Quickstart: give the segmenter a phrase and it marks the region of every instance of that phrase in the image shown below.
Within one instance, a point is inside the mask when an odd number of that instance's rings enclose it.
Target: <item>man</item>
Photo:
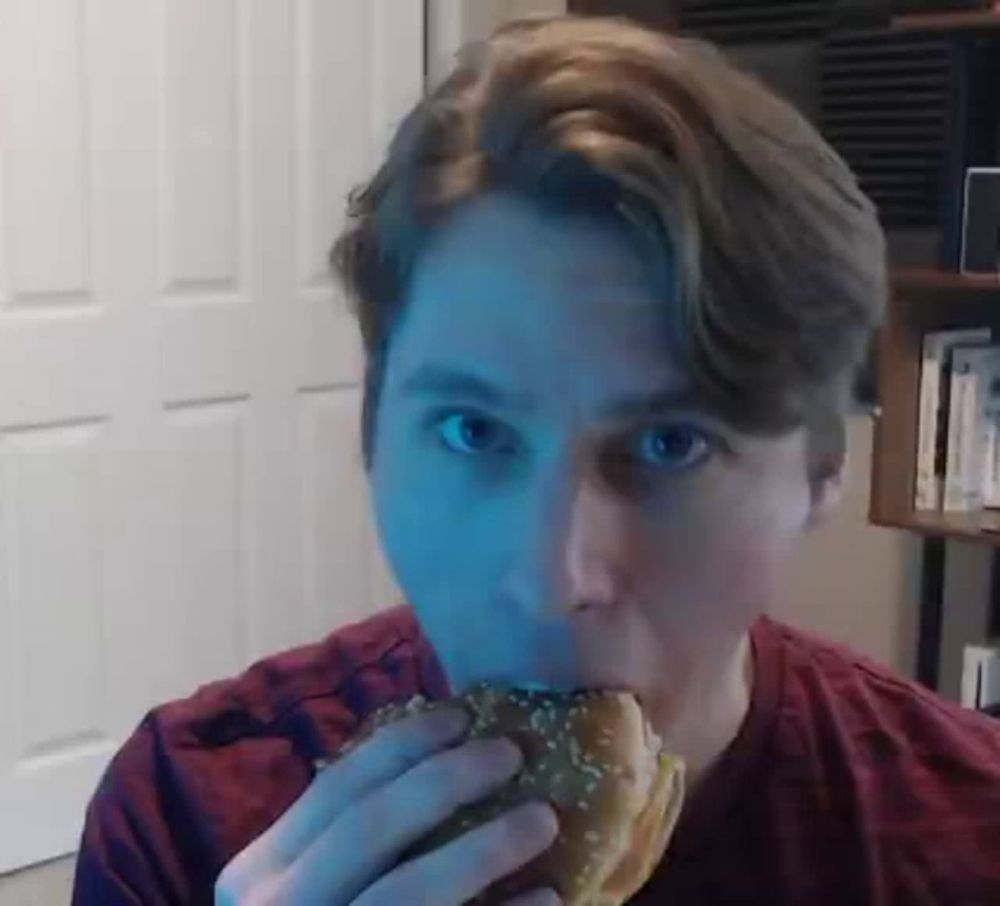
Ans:
[[[844,467],[844,420],[852,378],[885,303],[885,247],[874,210],[843,163],[799,116],[708,48],[617,21],[565,18],[512,24],[475,52],[404,122],[374,180],[352,199],[350,223],[334,249],[333,261],[354,300],[366,349],[364,451],[382,542],[410,606],[397,608],[151,712],[114,760],[91,803],[79,858],[75,903],[460,904],[548,848],[559,820],[547,803],[532,803],[419,859],[401,862],[399,854],[461,804],[482,798],[517,772],[520,754],[510,743],[466,744],[461,713],[414,718],[387,729],[317,774],[313,763],[333,756],[377,706],[421,692],[439,699],[479,681],[634,690],[668,747],[688,765],[689,799],[665,858],[636,903],[950,903],[1000,903],[1000,724],[966,713],[847,651],[774,622],[764,615],[802,534],[835,507]],[[557,892],[543,889],[522,897],[521,905],[559,903]]]

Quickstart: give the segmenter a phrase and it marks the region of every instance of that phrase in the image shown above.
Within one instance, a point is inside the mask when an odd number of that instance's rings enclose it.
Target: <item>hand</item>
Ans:
[[[399,906],[459,906],[548,850],[558,834],[557,816],[547,803],[526,804],[451,841],[440,849],[399,865],[401,854],[460,807],[485,798],[509,781],[522,765],[522,754],[510,740],[477,740],[452,748],[465,737],[470,718],[461,710],[450,708],[415,715],[378,730],[372,737],[320,772],[299,799],[264,833],[239,854],[222,870],[215,887],[215,906]],[[517,906],[548,906],[561,902],[553,891],[538,891],[516,900]]]

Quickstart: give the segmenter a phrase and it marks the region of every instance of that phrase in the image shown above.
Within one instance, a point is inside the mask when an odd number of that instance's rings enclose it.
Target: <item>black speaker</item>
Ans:
[[[893,267],[936,267],[957,271],[960,263],[964,181],[968,169],[1000,166],[1000,33],[935,30],[896,30],[891,18],[902,13],[971,10],[991,5],[980,0],[675,0],[679,31],[719,43],[737,64],[757,75],[810,119],[857,173],[862,186],[877,205],[888,238],[890,259]]]
[[[896,30],[891,17],[905,13],[971,10],[990,7],[982,0],[757,0],[676,0],[677,26],[681,32],[717,42],[738,65],[760,77],[812,121],[857,174],[862,187],[876,204],[887,236],[892,267],[934,267],[957,272],[960,264],[965,176],[970,168],[1000,168],[1000,31]],[[872,400],[873,376],[870,370],[857,389],[860,400]]]
[[[964,196],[961,259],[962,273],[1000,275],[1000,168],[972,168],[967,171]]]

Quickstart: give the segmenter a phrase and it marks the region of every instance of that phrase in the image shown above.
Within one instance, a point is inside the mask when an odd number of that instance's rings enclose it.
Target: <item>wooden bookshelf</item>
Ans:
[[[898,292],[932,292],[950,294],[959,298],[968,298],[977,293],[995,291],[1000,288],[1000,275],[969,275],[942,271],[926,268],[909,268],[895,271],[892,276],[893,288]]]
[[[922,538],[917,678],[930,687],[936,688],[942,635],[944,579],[947,539],[960,539],[992,546],[994,564],[994,622],[1000,633],[1000,510],[971,514],[918,513],[913,510],[921,352],[924,332],[937,329],[990,326],[1000,342],[1000,278],[967,276],[930,269],[909,269],[893,273],[891,300],[884,326],[879,336],[878,381],[869,517],[874,524],[910,531]],[[965,60],[972,61],[978,45],[1000,39],[1000,0],[994,0],[990,9],[943,11],[890,16],[888,9],[874,23],[858,3],[858,27],[882,35],[887,28],[923,40],[931,36],[950,36]],[[630,16],[671,32],[679,26],[678,0],[567,0],[570,12]],[[711,22],[714,30],[730,21],[736,29],[742,21],[759,49],[785,42],[778,29],[769,36],[758,21],[747,27],[745,10],[752,2],[732,3]],[[810,100],[810,108],[820,109],[819,91],[803,90],[788,77],[789,70],[768,65],[757,73],[776,84],[785,79],[785,94]],[[954,130],[989,121],[976,112],[983,99],[967,92],[960,113],[950,125]],[[934,227],[943,229],[941,247],[951,259],[955,225],[950,199]],[[826,34],[795,50],[807,53],[819,73]],[[854,29],[850,10],[836,20],[837,29]],[[950,173],[950,191],[956,191],[959,174]],[[751,71],[758,64],[746,62]]]
[[[986,510],[978,513],[935,513],[915,512],[904,522],[898,524],[891,522],[879,523],[883,526],[917,532],[921,534],[957,540],[975,541],[1000,546],[1000,510]]]
[[[933,32],[950,31],[979,31],[1000,29],[1000,4],[995,4],[992,9],[944,12],[915,13],[896,16],[891,19],[892,30]]]
[[[969,514],[916,512],[912,507],[915,481],[921,349],[923,334],[935,330],[989,326],[1000,338],[1000,277],[964,275],[926,269],[907,269],[893,273],[890,303],[879,341],[879,404],[876,414],[870,510],[870,521],[879,525],[910,530],[925,535],[972,540],[1000,547],[1000,510]]]

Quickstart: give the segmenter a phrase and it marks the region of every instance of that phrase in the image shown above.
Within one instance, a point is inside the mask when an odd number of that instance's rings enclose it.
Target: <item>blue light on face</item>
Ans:
[[[628,454],[638,465],[678,472],[694,468],[704,462],[713,452],[714,440],[711,435],[694,424],[679,422],[674,424],[666,423],[644,428],[628,445]],[[512,451],[516,446],[512,431],[501,422],[473,410],[448,411],[436,421],[435,427],[441,442],[447,449],[464,456],[475,456]]]

